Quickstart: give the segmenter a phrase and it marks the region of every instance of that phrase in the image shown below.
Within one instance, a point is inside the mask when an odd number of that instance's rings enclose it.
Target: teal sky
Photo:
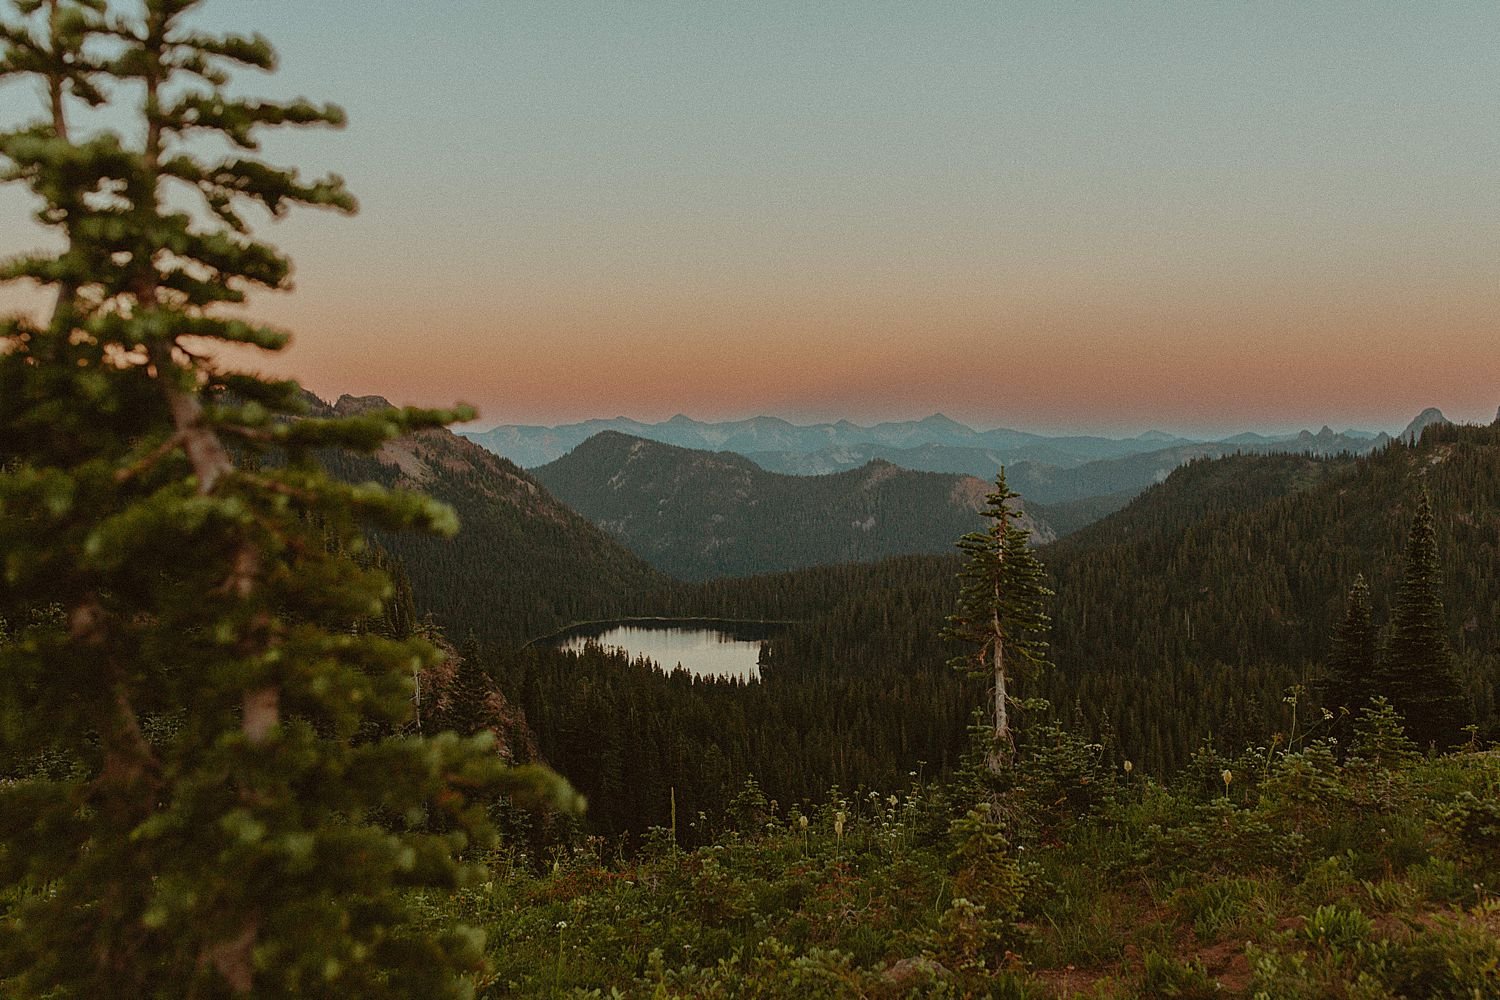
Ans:
[[[308,213],[270,232],[299,262],[299,291],[256,306],[300,335],[284,364],[320,393],[377,392],[410,402],[474,401],[492,422],[616,415],[904,417],[940,410],[975,423],[1077,429],[1397,426],[1426,404],[1463,419],[1490,419],[1500,390],[1500,3],[578,3],[451,0],[435,3],[209,0],[204,22],[267,34],[282,52],[282,70],[245,88],[335,100],[351,113],[347,131],[276,138],[273,157],[346,175],[364,208],[352,222]],[[28,246],[19,191],[0,195],[0,253]],[[0,111],[9,122],[29,94],[0,89]]]

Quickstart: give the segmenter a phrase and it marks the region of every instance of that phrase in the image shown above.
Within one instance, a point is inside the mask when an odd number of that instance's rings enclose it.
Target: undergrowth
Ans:
[[[781,806],[748,785],[718,842],[689,852],[673,847],[669,830],[656,830],[634,856],[608,856],[599,841],[580,840],[545,861],[503,853],[491,858],[491,880],[457,895],[426,900],[433,916],[457,917],[488,932],[490,969],[476,985],[478,997],[818,998],[831,997],[1358,998],[1500,998],[1500,752],[1474,747],[1431,759],[1415,753],[1388,707],[1367,711],[1346,747],[1327,739],[1292,750],[1221,757],[1205,748],[1198,770],[1219,776],[1213,785],[1188,775],[1171,787],[1108,764],[1099,749],[1052,727],[1023,745],[1010,772],[998,778],[974,770],[944,787],[920,784],[896,793],[831,793],[824,804]]]

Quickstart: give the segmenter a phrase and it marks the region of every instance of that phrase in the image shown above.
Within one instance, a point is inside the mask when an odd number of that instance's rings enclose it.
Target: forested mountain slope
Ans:
[[[708,614],[737,618],[800,619],[770,645],[771,658],[757,684],[672,674],[597,649],[580,656],[545,647],[489,651],[488,663],[505,693],[520,703],[537,734],[542,753],[590,799],[590,827],[601,832],[636,831],[668,822],[673,794],[680,816],[718,815],[749,774],[755,776],[770,795],[785,802],[822,796],[833,783],[845,788],[900,786],[914,769],[937,775],[955,765],[966,741],[965,723],[984,692],[946,668],[936,628],[951,607],[955,557],[919,556],[674,587],[642,598],[658,614]],[[696,840],[684,821],[683,840]]]
[[[1268,719],[1290,729],[1294,707],[1282,701],[1291,685],[1307,682],[1329,651],[1329,636],[1355,574],[1364,572],[1376,597],[1376,621],[1385,618],[1416,491],[1427,486],[1436,508],[1448,622],[1480,726],[1493,731],[1500,654],[1500,428],[1436,427],[1415,447],[1396,444],[1363,459],[1319,459],[1302,456],[1237,456],[1191,463],[1114,516],[1040,552],[1054,582],[1053,672],[1021,682],[1020,695],[1049,698],[1055,713],[1107,741],[1145,770],[1175,771],[1209,735],[1223,748],[1264,737]],[[978,699],[973,683],[960,681],[944,665],[953,650],[936,637],[955,600],[957,560],[950,556],[916,556],[868,565],[825,567],[670,589],[644,598],[653,612],[801,620],[771,644],[772,666],[755,695],[721,718],[711,692],[651,705],[717,729],[713,787],[692,785],[697,759],[679,752],[665,771],[693,788],[694,808],[732,792],[737,777],[754,772],[772,796],[816,795],[820,784],[883,784],[925,762],[941,768],[962,744],[961,722]],[[568,699],[588,698],[589,731],[639,732],[610,706],[631,703],[637,716],[665,678],[606,676],[598,663],[584,670],[601,684],[636,687],[629,697],[581,694],[563,664],[523,667],[527,715]],[[566,749],[546,724],[538,726],[545,751],[564,763],[582,751],[594,765],[597,748]],[[1304,728],[1316,714],[1311,693],[1303,693],[1295,707]],[[626,826],[631,806],[622,802],[613,821]],[[808,704],[826,707],[806,717],[795,713]]]
[[[823,450],[815,453],[756,453],[749,456],[765,469],[802,475],[835,473],[879,458],[908,469],[965,474],[991,480],[1002,463],[1012,486],[1035,504],[1049,505],[1110,496],[1120,497],[1109,510],[1119,509],[1131,497],[1165,479],[1174,468],[1196,459],[1242,453],[1295,453],[1330,457],[1346,454],[1362,454],[1384,446],[1390,437],[1336,432],[1326,427],[1316,434],[1306,431],[1279,440],[1247,435],[1221,442],[1191,442],[1165,438],[1143,448],[1141,438],[1109,443],[1103,439],[1057,439],[1005,449],[934,445],[906,448],[872,445]],[[1092,442],[1089,451],[1069,451],[1070,441]]]
[[[1054,654],[1061,669],[1047,687],[1054,697],[1070,697],[1098,724],[1108,720],[1143,758],[1179,764],[1190,745],[1185,731],[1225,733],[1254,714],[1250,704],[1275,699],[1278,689],[1303,679],[1327,655],[1331,630],[1356,574],[1364,574],[1375,597],[1376,622],[1383,621],[1394,593],[1403,542],[1419,490],[1428,489],[1434,505],[1449,633],[1469,681],[1477,716],[1493,725],[1500,656],[1500,428],[1435,425],[1414,446],[1392,445],[1359,461],[1243,456],[1189,465],[1127,509],[1043,551],[1058,589]]]
[[[519,467],[448,431],[430,430],[384,446],[373,458],[334,451],[323,456],[330,470],[344,480],[418,489],[454,507],[461,521],[459,534],[450,540],[404,533],[377,536],[379,544],[401,560],[409,576],[419,610],[432,613],[458,642],[471,630],[487,639],[518,642],[574,621],[623,611],[639,592],[662,583],[660,575],[602,531],[562,503]],[[346,413],[390,405],[383,398],[343,396],[328,411]]]
[[[1494,728],[1500,635],[1500,428],[1438,426],[1413,447],[1397,444],[1361,459],[1246,454],[1190,463],[1111,517],[1041,551],[1054,582],[1053,672],[1021,682],[1020,693],[1048,697],[1056,713],[1106,741],[1144,770],[1176,770],[1211,733],[1222,748],[1264,737],[1268,718],[1292,722],[1286,688],[1306,680],[1328,652],[1330,632],[1355,573],[1366,574],[1381,621],[1389,604],[1415,491],[1428,487],[1436,510],[1449,625],[1482,727]],[[828,784],[888,786],[924,762],[930,771],[950,767],[964,741],[963,723],[982,693],[945,667],[953,650],[936,637],[955,600],[955,556],[921,555],[692,584],[637,579],[603,586],[569,575],[573,603],[551,617],[597,617],[603,614],[700,615],[797,621],[770,644],[771,663],[758,686],[670,678],[612,660],[504,645],[488,650],[485,663],[536,728],[541,751],[590,796],[600,828],[622,830],[664,821],[672,787],[685,814],[720,809],[748,773],[782,801],[821,794]],[[1297,707],[1304,726],[1315,708],[1305,694]],[[514,562],[477,558],[480,567],[514,567]]]
[[[988,484],[976,478],[905,470],[881,461],[833,476],[805,477],[770,474],[738,454],[686,449],[606,431],[589,439],[563,458],[534,470],[535,477],[558,497],[616,537],[656,567],[681,579],[699,580],[846,562],[869,561],[895,555],[949,551],[957,537],[980,526],[978,511]],[[1033,522],[1034,537],[1044,542],[1053,536],[1047,525]]]

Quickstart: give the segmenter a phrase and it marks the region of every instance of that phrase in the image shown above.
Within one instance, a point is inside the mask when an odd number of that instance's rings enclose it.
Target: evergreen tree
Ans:
[[[495,721],[492,717],[490,699],[495,687],[493,680],[485,673],[481,665],[477,640],[471,635],[457,657],[452,683],[445,694],[445,707],[441,720],[443,727],[463,736],[470,736],[484,731]]]
[[[388,638],[405,639],[417,632],[417,614],[411,584],[405,567],[383,550],[377,548],[374,553],[373,566],[389,577],[392,590],[391,596],[385,601],[382,614],[371,623],[374,631]]]
[[[1360,573],[1349,590],[1344,617],[1335,628],[1331,651],[1320,686],[1323,703],[1331,709],[1345,708],[1355,712],[1364,707],[1376,693],[1377,631],[1373,623],[1370,592],[1364,576]]]
[[[48,101],[43,119],[0,135],[6,178],[28,186],[62,249],[8,262],[0,275],[55,289],[57,302],[46,322],[7,319],[0,330],[0,617],[23,622],[38,608],[61,608],[59,623],[20,634],[0,650],[0,736],[8,745],[67,754],[74,767],[0,785],[0,883],[9,886],[0,920],[0,995],[96,998],[189,995],[464,996],[481,953],[477,931],[430,929],[405,902],[408,887],[453,885],[471,873],[455,859],[465,844],[491,838],[482,807],[463,790],[498,787],[572,805],[571,792],[547,771],[505,769],[483,740],[360,737],[371,730],[392,732],[409,717],[412,668],[436,660],[430,643],[357,629],[393,595],[386,576],[356,563],[367,526],[453,531],[453,512],[423,497],[331,482],[313,459],[316,448],[373,449],[391,437],[466,415],[442,411],[383,411],[343,420],[301,420],[299,386],[229,369],[213,358],[215,344],[279,350],[284,333],[221,314],[253,289],[284,289],[290,262],[251,234],[246,207],[278,217],[295,204],[354,210],[338,177],[308,182],[255,156],[261,127],[339,125],[336,107],[239,99],[226,91],[231,69],[272,69],[274,54],[262,37],[204,35],[185,22],[200,0],[150,0],[113,13],[102,0],[15,0],[0,32],[0,73],[39,78]],[[107,99],[128,131],[81,130],[71,116]],[[431,834],[434,811],[450,833]]]
[[[1446,627],[1432,505],[1426,489],[1421,490],[1408,535],[1401,576],[1391,614],[1389,640],[1379,671],[1379,688],[1405,720],[1408,733],[1421,747],[1434,743],[1445,747],[1457,741],[1466,715],[1466,705]]]
[[[1045,570],[1029,546],[1029,534],[1009,503],[1020,495],[1008,488],[1002,468],[980,514],[990,522],[989,529],[964,535],[957,544],[966,559],[959,575],[960,589],[956,611],[947,620],[944,636],[967,643],[973,648],[949,662],[957,670],[992,679],[992,748],[988,762],[992,771],[1000,772],[1014,750],[1009,715],[1009,682],[1020,668],[1046,665],[1046,635],[1050,622],[1044,604],[1053,593],[1045,585]]]

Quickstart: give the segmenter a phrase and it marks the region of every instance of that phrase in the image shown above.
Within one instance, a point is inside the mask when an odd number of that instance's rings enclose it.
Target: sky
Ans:
[[[259,367],[296,376],[320,395],[377,393],[407,404],[474,403],[481,423],[553,423],[598,416],[879,420],[943,413],[977,426],[1091,432],[1284,430],[1325,424],[1394,430],[1430,404],[1456,419],[1490,421],[1500,401],[1500,3],[808,2],[452,0],[420,5],[382,0],[208,0],[199,18],[205,26],[266,33],[282,54],[278,73],[241,77],[243,92],[336,101],[350,114],[346,130],[273,136],[267,155],[309,173],[340,172],[363,205],[354,219],[308,211],[260,230],[297,261],[296,291],[254,300],[252,314],[294,331],[293,348]],[[23,190],[0,188],[0,255],[43,244]],[[0,86],[0,127],[32,115],[34,93]],[[29,302],[12,290],[0,307]]]

